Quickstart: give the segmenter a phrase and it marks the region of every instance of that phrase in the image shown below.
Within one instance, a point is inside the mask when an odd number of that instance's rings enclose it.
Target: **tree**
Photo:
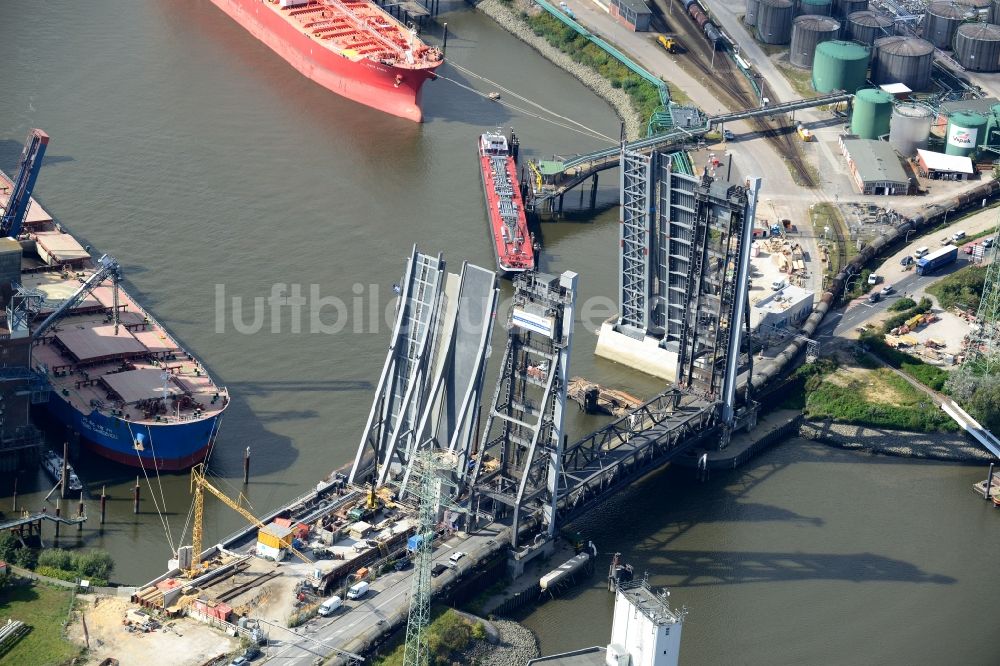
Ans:
[[[114,561],[110,554],[103,550],[93,550],[89,552],[78,554],[75,558],[76,569],[81,577],[90,578],[99,578],[103,580],[109,580],[114,567]]]
[[[987,429],[994,432],[1000,431],[1000,378],[993,376],[979,378],[982,380],[975,389],[968,403],[969,410],[976,419]]]
[[[13,562],[14,554],[20,545],[18,540],[11,532],[5,532],[0,535],[0,561]]]
[[[13,561],[14,559],[14,564],[25,569],[34,569],[37,564],[37,553],[32,548],[22,547],[15,551]]]
[[[68,571],[72,571],[75,568],[73,562],[73,555],[68,551],[58,548],[53,549],[47,549],[40,553],[38,560],[38,565],[51,567]]]

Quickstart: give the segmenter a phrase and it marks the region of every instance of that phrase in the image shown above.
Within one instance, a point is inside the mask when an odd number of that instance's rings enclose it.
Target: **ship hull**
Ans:
[[[486,204],[488,237],[494,254],[498,274],[504,278],[511,278],[517,274],[532,270],[534,266],[533,259],[530,265],[522,266],[515,266],[506,261],[504,254],[505,243],[504,245],[502,232],[503,222],[497,211],[497,200],[495,194],[491,193],[489,183],[489,175],[490,171],[489,158],[483,157],[480,153],[479,157],[484,199]],[[530,237],[527,231],[527,223],[523,216],[520,195],[514,198],[518,205],[521,218],[518,223],[519,228],[526,238]],[[508,172],[517,170],[512,168],[513,158],[508,157]]]
[[[187,469],[204,460],[221,424],[221,413],[202,419],[170,424],[151,424],[131,422],[94,411],[89,414],[82,414],[53,391],[46,406],[49,416],[80,435],[82,448],[115,462],[134,467],[156,468],[162,471],[179,471]],[[135,449],[134,437],[143,433],[145,440],[142,451]]]
[[[365,59],[354,61],[318,44],[307,35],[298,31],[261,0],[211,0],[214,4],[303,75],[333,92],[346,98],[389,114],[417,122],[423,121],[420,103],[422,87],[426,80],[433,77],[435,67],[416,69],[400,68]]]

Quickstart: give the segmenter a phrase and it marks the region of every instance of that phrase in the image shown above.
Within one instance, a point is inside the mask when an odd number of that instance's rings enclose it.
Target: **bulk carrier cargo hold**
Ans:
[[[204,459],[216,435],[229,400],[227,390],[214,382],[200,363],[117,283],[117,262],[106,257],[95,263],[88,249],[54,222],[47,212],[32,199],[16,238],[22,247],[20,286],[17,295],[28,326],[21,334],[35,337],[31,354],[32,369],[45,378],[52,389],[44,410],[60,428],[59,436],[79,434],[82,448],[125,465],[166,470],[183,470]],[[88,281],[96,285],[56,320],[46,321]],[[9,178],[0,172],[0,206],[6,207],[13,186]],[[102,269],[108,277],[98,282]]]
[[[417,122],[422,120],[420,97],[423,84],[444,61],[441,51],[426,45],[410,30],[369,0],[211,0],[214,4],[304,75],[337,94],[381,111]]]

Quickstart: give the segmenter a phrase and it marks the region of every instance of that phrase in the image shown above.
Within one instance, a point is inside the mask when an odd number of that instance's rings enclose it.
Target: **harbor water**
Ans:
[[[473,143],[486,128],[515,126],[527,158],[574,154],[608,144],[470,92],[447,78],[489,94],[494,87],[446,65],[424,91],[425,124],[416,125],[344,101],[302,77],[206,1],[82,3],[65,1],[0,6],[0,50],[5,62],[0,99],[0,167],[11,173],[29,128],[41,127],[53,136],[35,192],[41,204],[82,241],[121,260],[128,287],[229,388],[232,398],[211,462],[212,482],[233,496],[242,491],[260,513],[310,489],[320,477],[350,461],[357,448],[388,342],[392,291],[412,246],[444,254],[454,272],[466,261],[493,266]],[[782,445],[740,473],[696,485],[683,470],[667,470],[576,526],[606,554],[618,550],[692,609],[684,640],[685,663],[990,663],[992,556],[997,550],[996,516],[967,491],[983,472],[973,468],[880,459],[794,441]],[[142,513],[133,516],[131,494],[137,471],[96,459],[74,462],[87,488],[91,519],[81,534],[63,532],[59,545],[103,547],[115,555],[117,581],[137,584],[161,572],[188,519],[190,483],[185,475],[142,478]],[[602,173],[598,211],[542,227],[542,270],[580,272],[580,302],[571,372],[646,397],[660,390],[657,382],[594,357],[595,330],[609,313],[617,285],[617,175]],[[446,5],[449,59],[608,136],[618,136],[618,122],[608,104],[465,4]],[[602,643],[609,633],[610,599],[598,579],[524,618],[548,652]],[[206,544],[241,527],[244,519],[210,499],[206,503]],[[18,476],[18,505],[40,509],[52,484],[40,471]],[[602,422],[569,409],[570,436],[584,434]],[[96,501],[103,485],[111,496],[106,526],[98,526]],[[0,510],[10,513],[14,478],[0,478]],[[242,488],[242,458],[251,447],[251,484]],[[289,294],[306,300],[298,312],[277,300]]]

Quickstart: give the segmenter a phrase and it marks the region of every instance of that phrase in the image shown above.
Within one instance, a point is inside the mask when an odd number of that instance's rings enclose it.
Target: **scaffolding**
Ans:
[[[649,328],[651,284],[650,250],[651,242],[650,208],[651,156],[628,150],[622,146],[620,184],[622,195],[620,210],[619,300],[621,317],[618,328],[619,332],[641,339]]]

